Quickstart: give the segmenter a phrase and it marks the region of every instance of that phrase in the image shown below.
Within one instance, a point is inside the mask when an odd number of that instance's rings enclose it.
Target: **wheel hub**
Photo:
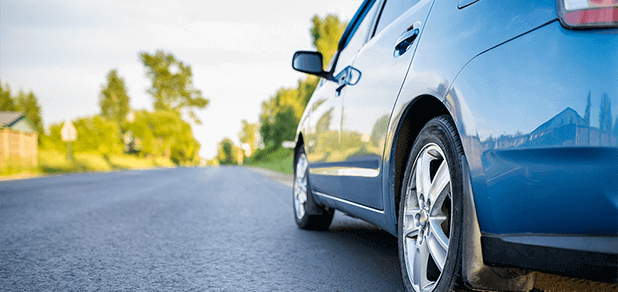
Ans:
[[[420,214],[420,224],[422,228],[425,228],[428,220],[427,210],[423,209]]]

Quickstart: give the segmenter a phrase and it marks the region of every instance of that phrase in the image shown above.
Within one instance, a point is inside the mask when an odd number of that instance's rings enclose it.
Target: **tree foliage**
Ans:
[[[11,91],[9,85],[7,84],[3,86],[1,80],[0,81],[0,111],[15,111],[16,109],[13,99],[11,96]]]
[[[41,110],[37,97],[31,91],[27,93],[21,90],[17,94],[16,96],[12,96],[10,88],[8,84],[3,85],[0,80],[0,111],[15,111],[23,113],[33,125],[38,133],[42,134],[44,131]]]
[[[225,138],[218,144],[217,157],[220,164],[223,165],[238,164],[238,148],[234,144],[229,138]]]
[[[77,131],[77,137],[76,141],[72,142],[72,149],[74,153],[99,153],[104,155],[117,154],[122,153],[122,143],[119,137],[119,127],[115,122],[107,119],[99,115],[88,117],[78,118],[72,121]],[[44,137],[41,147],[47,150],[66,151],[66,142],[61,141],[61,128],[65,122],[61,122],[50,125],[49,129],[50,135]]]
[[[149,112],[145,110],[135,111],[135,117],[134,121],[126,124],[126,131],[130,131],[136,140],[138,145],[138,149],[141,156],[168,156],[173,161],[178,164],[188,164],[196,162],[199,158],[198,153],[201,146],[194,137],[192,130],[191,125],[184,121],[176,112],[161,110],[157,110],[153,112]]]
[[[140,53],[140,59],[146,68],[147,75],[151,80],[152,84],[148,92],[154,97],[154,106],[155,110],[166,110],[188,115],[196,124],[201,124],[201,122],[195,113],[195,109],[203,109],[207,106],[209,101],[202,97],[201,91],[193,87],[192,70],[190,65],[185,64],[170,53],[159,50],[152,54],[145,52]]]
[[[590,119],[591,101],[591,92],[589,91],[588,93],[586,107],[585,111],[584,118],[586,125],[586,126],[590,126]]]
[[[15,98],[16,110],[23,113],[34,126],[37,132],[41,134],[44,133],[43,123],[41,111],[41,108],[36,97],[33,92],[26,93],[20,90],[18,94]]]
[[[77,140],[73,142],[73,151],[78,152],[88,152],[94,150],[104,155],[117,154],[122,153],[122,146],[119,134],[119,126],[113,121],[107,119],[99,115],[95,115],[90,117],[76,119],[73,123],[78,133]]]
[[[127,91],[124,79],[118,75],[118,71],[114,69],[109,72],[106,77],[106,84],[103,85],[99,96],[99,104],[101,111],[101,115],[109,120],[116,121],[118,125],[122,125],[126,118],[126,117],[130,110],[129,101],[129,96],[127,95]]]
[[[325,18],[321,18],[317,15],[314,15],[312,19],[313,26],[311,29],[311,34],[313,38],[313,44],[318,51],[321,52],[324,58],[324,64],[328,64],[336,52],[337,50],[339,41],[347,25],[346,23],[342,23],[336,15],[328,14]]]
[[[258,128],[256,124],[252,124],[245,120],[242,120],[242,125],[241,130],[238,134],[239,140],[241,144],[245,144],[249,145],[250,155],[254,153],[258,146],[258,140],[257,142],[258,136]]]
[[[605,93],[604,92],[601,102],[599,116],[599,126],[601,130],[611,132],[612,128],[612,118],[611,105],[611,101],[607,94]]]
[[[293,140],[295,135],[295,131],[305,106],[303,99],[305,98],[300,96],[297,89],[287,88],[280,88],[277,93],[268,100],[262,103],[262,112],[260,116],[260,133],[263,141],[266,147],[276,150],[281,146],[281,142],[287,140]]]

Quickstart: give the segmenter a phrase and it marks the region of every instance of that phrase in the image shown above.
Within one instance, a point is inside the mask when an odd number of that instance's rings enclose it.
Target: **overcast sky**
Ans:
[[[200,155],[206,159],[216,156],[216,143],[226,136],[237,142],[242,118],[255,123],[258,119],[261,102],[269,98],[281,86],[293,86],[304,75],[291,70],[291,57],[295,50],[312,49],[310,33],[311,18],[315,13],[323,17],[328,13],[336,14],[344,21],[350,20],[362,0],[301,0],[147,1],[107,0],[90,1],[70,0],[39,1],[33,0],[1,0],[0,5],[0,80],[11,85],[11,90],[33,91],[40,100],[45,125],[99,113],[98,96],[107,73],[112,69],[117,69],[126,82],[133,109],[152,109],[152,98],[145,92],[150,84],[137,53],[144,51],[152,53],[158,48],[171,53],[193,69],[194,85],[211,101],[207,109],[197,112],[205,125],[194,127],[194,134],[201,145]]]

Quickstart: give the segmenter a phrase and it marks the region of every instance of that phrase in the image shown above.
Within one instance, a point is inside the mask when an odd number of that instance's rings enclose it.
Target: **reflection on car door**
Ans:
[[[361,7],[358,21],[351,23],[351,32],[345,41],[345,46],[337,54],[333,72],[336,78],[335,82],[322,79],[321,84],[312,97],[316,101],[308,105],[312,111],[309,120],[310,128],[306,135],[307,155],[310,164],[312,190],[331,195],[340,196],[343,192],[339,177],[337,175],[337,170],[341,165],[343,158],[342,154],[339,150],[341,117],[341,105],[346,89],[345,80],[347,80],[348,70],[359,50],[365,42],[377,12],[376,0],[369,2],[367,8]]]
[[[353,67],[360,71],[361,76],[357,84],[346,87],[346,94],[343,99],[339,149],[345,173],[340,179],[344,192],[342,196],[354,202],[377,209],[383,209],[381,190],[382,159],[387,131],[391,113],[410,64],[423,27],[433,3],[433,0],[412,1],[408,0],[388,0],[382,5],[380,14],[370,39],[359,51],[353,63]]]

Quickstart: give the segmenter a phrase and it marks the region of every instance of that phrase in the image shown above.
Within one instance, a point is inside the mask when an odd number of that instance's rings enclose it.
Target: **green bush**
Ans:
[[[273,170],[287,174],[293,174],[293,149],[280,148],[270,152],[264,149],[258,150],[254,156],[247,159],[245,165],[267,168]]]

